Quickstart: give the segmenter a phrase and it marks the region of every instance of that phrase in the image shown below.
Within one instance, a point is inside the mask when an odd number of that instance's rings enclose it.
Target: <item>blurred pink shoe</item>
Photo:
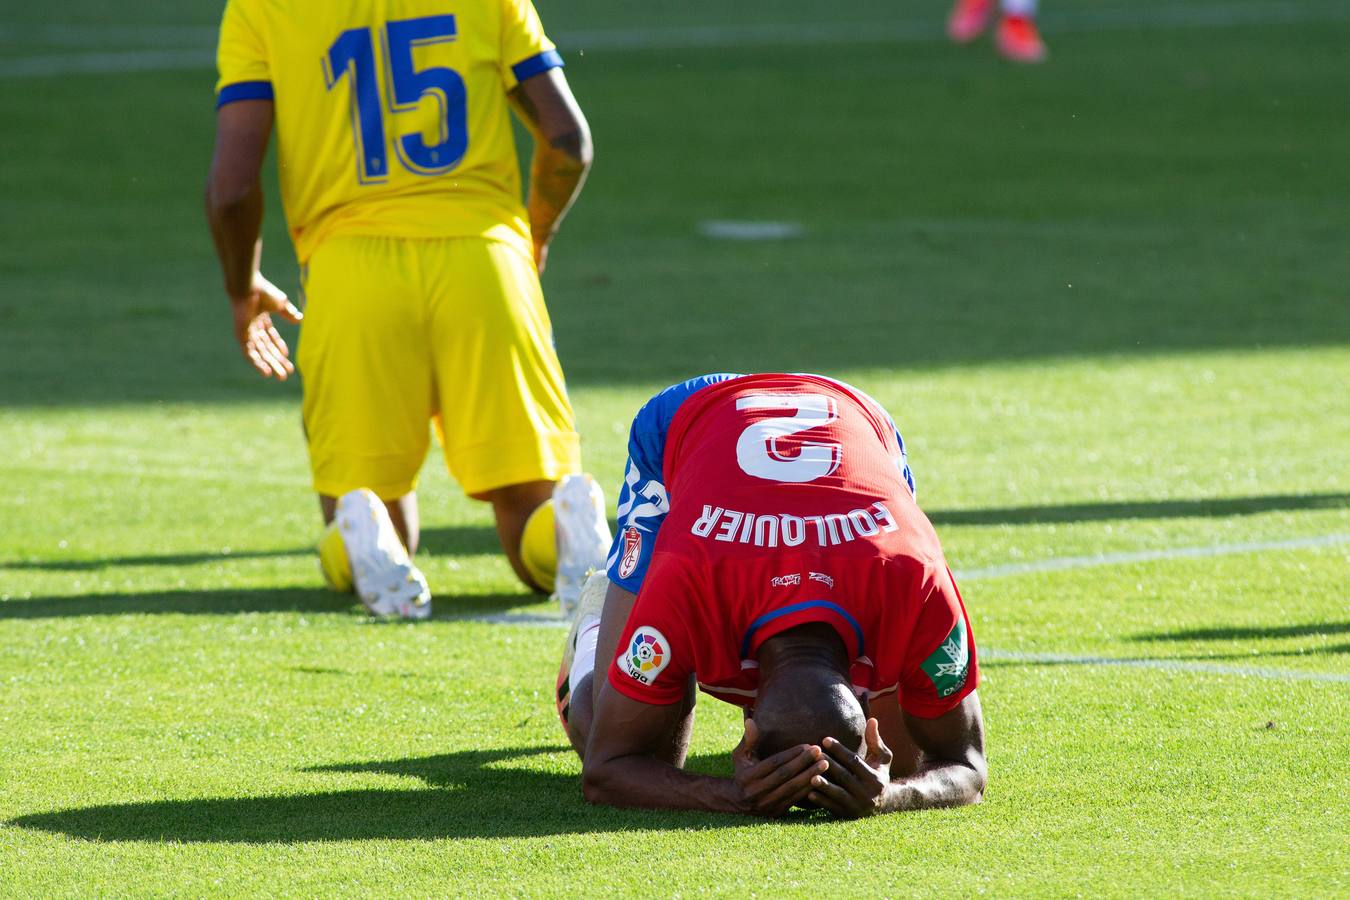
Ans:
[[[962,44],[970,43],[981,35],[991,20],[993,9],[993,0],[957,0],[948,17],[947,32],[952,41]]]
[[[996,48],[1005,59],[1021,63],[1040,63],[1046,59],[1047,49],[1032,18],[1019,16],[1005,16],[999,23],[996,35]]]

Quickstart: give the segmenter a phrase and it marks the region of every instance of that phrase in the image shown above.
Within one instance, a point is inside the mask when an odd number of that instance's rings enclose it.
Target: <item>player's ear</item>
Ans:
[[[870,766],[884,765],[889,767],[894,758],[893,753],[881,738],[878,719],[869,718],[866,723],[863,741],[863,746],[859,753]]]

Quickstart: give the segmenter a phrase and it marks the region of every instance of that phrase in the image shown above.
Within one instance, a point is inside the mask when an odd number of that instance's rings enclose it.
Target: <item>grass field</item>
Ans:
[[[423,474],[424,566],[436,594],[436,619],[418,626],[369,624],[348,599],[321,590],[310,546],[318,531],[298,420],[298,387],[257,381],[237,357],[198,206],[212,132],[210,42],[219,4],[71,1],[56,24],[44,7],[7,8],[0,20],[0,771],[0,895],[372,894],[1350,896],[1350,264],[1346,210],[1350,209],[1350,14],[1320,0],[1048,4],[1051,64],[1026,71],[938,40],[941,5],[864,4],[827,24],[814,3],[540,4],[597,136],[595,175],[552,255],[545,282],[592,472],[617,486],[628,419],[654,388],[704,370],[815,370],[859,384],[892,409],[909,444],[921,497],[961,578],[980,648],[992,780],[983,805],[846,823],[800,813],[781,823],[589,808],[549,702],[562,632],[539,623],[553,611],[516,587],[483,508],[466,501],[433,460]],[[704,698],[691,765],[724,773],[739,729],[735,711]],[[759,244],[711,240],[697,226],[716,218],[800,222],[801,237]],[[294,289],[295,269],[275,201],[267,223],[266,271]]]

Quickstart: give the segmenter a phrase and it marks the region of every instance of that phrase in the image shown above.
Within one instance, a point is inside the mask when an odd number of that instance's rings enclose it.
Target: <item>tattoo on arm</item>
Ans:
[[[584,148],[588,138],[578,128],[549,139],[549,146],[565,155],[578,164],[584,165]]]
[[[531,226],[537,247],[545,246],[579,193],[590,165],[592,152],[590,135],[585,118],[572,95],[565,78],[559,70],[550,70],[523,81],[509,96],[516,112],[535,137],[527,207]]]

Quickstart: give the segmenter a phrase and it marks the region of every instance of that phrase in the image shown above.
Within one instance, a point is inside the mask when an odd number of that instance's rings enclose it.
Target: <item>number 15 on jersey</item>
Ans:
[[[388,91],[387,112],[392,115],[414,111],[425,96],[431,96],[438,104],[439,141],[429,146],[420,130],[398,136],[393,143],[399,160],[404,168],[416,175],[435,176],[454,170],[468,147],[466,91],[461,74],[447,67],[429,67],[418,71],[413,64],[413,48],[427,44],[454,42],[457,33],[455,17],[449,14],[387,22],[382,31],[382,54]],[[386,108],[380,93],[372,29],[364,27],[345,30],[334,40],[322,62],[328,90],[332,91],[349,73],[352,123],[358,166],[358,180],[363,184],[384,182],[388,177],[389,164],[384,122]]]

